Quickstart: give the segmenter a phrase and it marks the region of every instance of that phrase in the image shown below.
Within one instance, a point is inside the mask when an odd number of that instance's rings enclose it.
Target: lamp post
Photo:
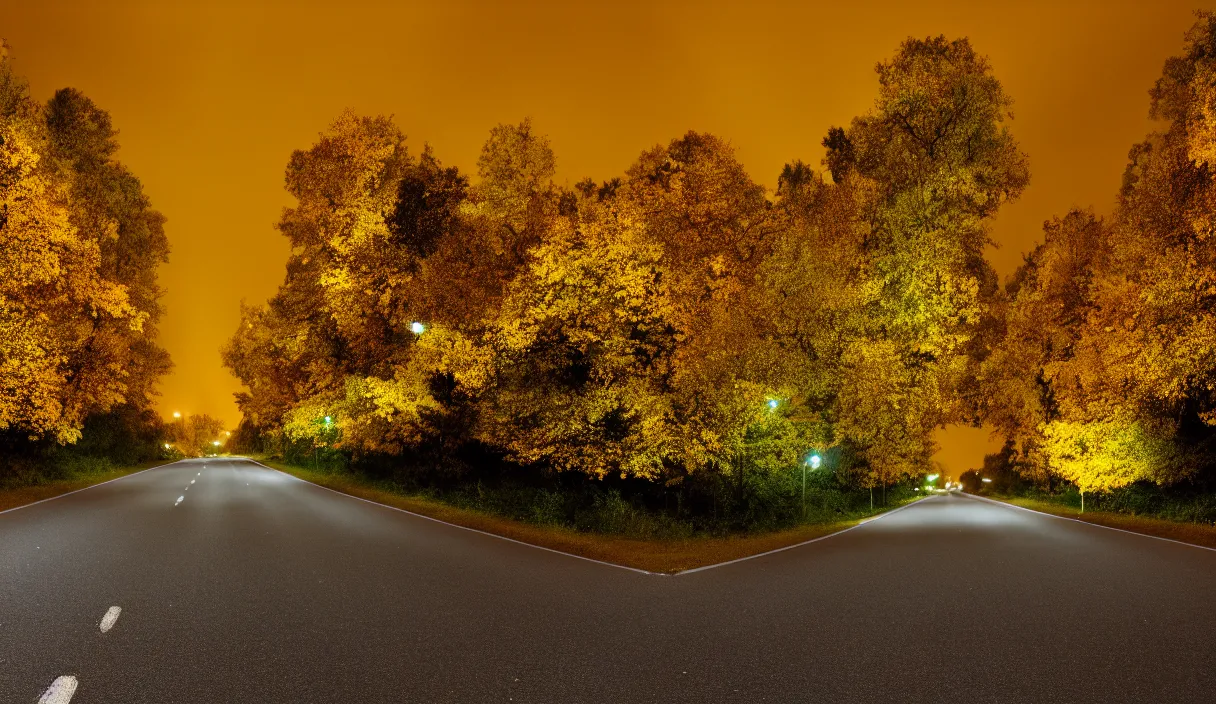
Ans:
[[[821,463],[821,457],[817,454],[813,454],[803,463],[802,492],[802,500],[803,518],[805,521],[806,511],[806,474],[808,465],[813,469],[818,469]]]

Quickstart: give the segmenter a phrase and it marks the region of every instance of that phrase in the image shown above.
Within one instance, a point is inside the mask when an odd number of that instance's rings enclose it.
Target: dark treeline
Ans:
[[[12,72],[6,47],[0,53],[0,484],[23,483],[71,473],[82,466],[128,465],[158,457],[163,432],[151,406],[155,383],[171,366],[167,353],[156,344],[156,325],[161,313],[155,268],[169,255],[163,215],[152,209],[138,178],[113,157],[120,145],[109,115],[76,89],[61,89],[44,105],[31,100],[26,82]]]

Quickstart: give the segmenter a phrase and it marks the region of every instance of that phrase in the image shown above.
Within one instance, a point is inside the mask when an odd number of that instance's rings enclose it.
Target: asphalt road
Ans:
[[[211,459],[181,462],[0,515],[0,702],[35,703],[61,676],[77,678],[72,704],[338,702],[1216,702],[1216,553],[955,496],[935,496],[839,535],[791,550],[674,577],[644,574],[513,543],[346,497],[249,462]],[[115,605],[122,611],[105,634],[100,622]]]

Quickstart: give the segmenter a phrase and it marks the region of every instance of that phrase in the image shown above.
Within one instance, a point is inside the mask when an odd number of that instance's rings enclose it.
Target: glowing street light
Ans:
[[[413,321],[410,326],[411,331],[415,334],[420,335],[425,332],[426,328],[424,324],[418,321]]]
[[[325,416],[324,418],[324,422],[327,426],[328,425],[332,423],[332,419],[331,416]]]
[[[776,399],[771,399],[768,401],[768,405],[771,410],[776,410],[779,405],[779,401]]]
[[[940,475],[938,474],[931,474],[926,477],[926,480],[930,482],[934,482],[938,479]]]
[[[803,518],[805,519],[806,513],[806,469],[808,465],[813,469],[818,469],[822,461],[821,457],[816,453],[810,456],[803,464],[802,499]],[[776,402],[770,401],[770,405]]]
[[[176,419],[180,419],[182,416],[180,412],[176,411],[173,412],[173,417]]]
[[[991,483],[992,481],[992,479],[988,478],[983,478],[980,480],[984,483]]]
[[[164,446],[165,449],[168,450],[172,448],[172,445],[168,443],[165,443]]]

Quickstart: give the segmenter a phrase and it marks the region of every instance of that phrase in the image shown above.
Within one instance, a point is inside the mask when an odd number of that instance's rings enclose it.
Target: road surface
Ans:
[[[0,515],[0,702],[68,701],[72,704],[338,702],[1216,702],[1216,553],[956,496],[935,496],[839,535],[791,550],[674,577],[644,574],[513,543],[350,498],[245,461],[212,459],[180,462]]]

